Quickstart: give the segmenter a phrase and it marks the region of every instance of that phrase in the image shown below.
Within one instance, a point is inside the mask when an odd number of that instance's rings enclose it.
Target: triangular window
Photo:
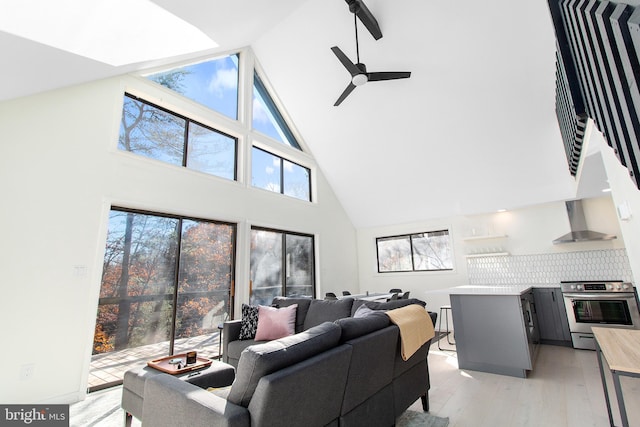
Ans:
[[[253,121],[252,123],[253,129],[270,137],[282,143],[302,151],[300,146],[268,92],[257,72],[254,72],[253,109]]]
[[[238,54],[231,55],[148,75],[145,77],[179,93],[186,97],[222,114],[236,120],[238,115]]]

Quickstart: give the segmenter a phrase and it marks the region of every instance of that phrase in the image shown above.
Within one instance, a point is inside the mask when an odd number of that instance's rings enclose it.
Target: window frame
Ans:
[[[159,162],[173,166],[178,166],[189,170],[229,181],[238,181],[239,151],[240,138],[199,121],[148,100],[146,98],[134,94],[129,91],[125,90],[123,97],[123,106],[122,110],[124,110],[124,98],[129,98],[136,101],[157,109],[185,121],[183,136],[183,143],[182,160],[180,165],[171,163],[152,157],[147,156],[131,151],[126,150],[121,148],[118,140],[117,147],[118,152],[128,153],[150,160]],[[234,141],[233,179],[188,167],[189,134],[190,128],[190,124],[194,124],[208,130],[229,138]],[[122,121],[122,111],[121,116]]]
[[[178,220],[180,231],[184,221],[189,221],[204,222],[213,224],[230,226],[234,229],[233,246],[231,253],[231,263],[232,263],[230,283],[230,293],[229,316],[233,319],[234,305],[233,301],[234,297],[235,276],[237,257],[238,231],[238,224],[231,222],[207,219],[188,216],[136,209],[127,208],[121,206],[111,205],[109,212],[116,211],[127,213],[145,215]],[[182,232],[181,230],[177,240],[177,247],[175,272],[174,277],[175,283],[175,287],[173,295],[175,301],[179,288],[180,254],[182,238]],[[177,304],[174,304],[172,316],[173,328],[170,338],[170,351],[173,352]],[[102,299],[102,303],[113,303],[116,297],[99,297],[98,308]],[[143,295],[140,299],[144,299]],[[168,298],[169,294],[168,295],[164,298]]]
[[[312,299],[316,298],[317,291],[316,286],[317,282],[316,275],[317,265],[315,257],[316,256],[315,235],[266,227],[256,226],[250,226],[250,232],[257,231],[262,231],[282,234],[281,235],[282,239],[281,252],[281,294],[286,297],[287,284],[286,267],[287,262],[286,257],[287,250],[286,241],[287,235],[306,237],[311,239],[311,248],[313,252],[310,257],[312,265],[312,278],[311,276]],[[250,299],[254,290],[252,285],[249,294]],[[250,278],[251,281],[254,280]]]
[[[454,271],[454,264],[453,241],[452,241],[450,229],[446,228],[442,229],[409,233],[387,236],[375,237],[376,253],[376,263],[377,273],[381,274],[396,273],[418,273],[439,272]],[[414,250],[414,236],[421,235],[429,235],[445,232],[449,239],[449,245],[451,252],[451,268],[423,269],[416,269],[416,264],[415,260],[416,254]],[[385,240],[404,239],[408,237],[410,249],[411,270],[381,270],[379,242]]]
[[[112,212],[127,214],[141,215],[176,220],[178,233],[175,242],[175,261],[174,270],[171,275],[173,289],[169,292],[162,294],[153,294],[101,296],[102,292],[103,281],[101,280],[100,289],[96,309],[96,327],[99,323],[100,307],[116,304],[127,303],[131,304],[149,302],[167,302],[172,306],[170,310],[171,319],[168,325],[169,330],[167,355],[174,354],[175,350],[178,330],[178,322],[184,319],[179,317],[180,298],[204,296],[218,294],[227,295],[227,290],[222,291],[198,290],[190,292],[181,292],[180,288],[181,270],[181,262],[183,262],[184,249],[183,242],[185,236],[184,221],[190,221],[228,227],[232,233],[229,252],[228,304],[225,308],[228,318],[234,318],[235,302],[235,288],[237,264],[238,238],[238,223],[217,220],[131,208],[114,204],[109,207],[109,219]],[[120,384],[123,380],[117,380],[90,387],[88,391],[94,391]],[[95,334],[92,346],[92,354],[95,344]],[[103,262],[106,255],[106,250],[103,254]],[[100,353],[108,354],[112,351]],[[138,348],[139,346],[126,348]],[[114,349],[113,351],[122,351]]]
[[[313,203],[314,201],[312,190],[313,190],[312,181],[312,169],[300,163],[261,147],[255,144],[251,145],[252,159],[250,171],[251,173],[250,181],[251,187],[290,197],[294,199]],[[253,185],[253,150],[255,149],[277,158],[280,160],[279,175],[279,192],[269,190],[265,188]],[[284,167],[284,163],[285,159],[288,162],[306,170],[308,174],[308,189],[309,198],[305,199],[299,198],[291,195],[285,194]]]
[[[241,102],[240,91],[242,76],[241,63],[245,54],[243,51],[239,50],[225,55],[215,56],[207,56],[193,62],[187,62],[170,67],[159,67],[139,74],[150,82],[180,97],[196,103],[201,107],[220,115],[229,120],[236,121],[240,121],[240,104]],[[235,108],[234,117],[228,115],[220,110],[215,108],[176,90],[164,85],[153,78],[153,76],[169,73],[173,71],[182,70],[189,67],[197,66],[227,58],[234,62],[237,67],[236,92]],[[233,58],[235,55],[235,61]]]
[[[263,80],[258,69],[254,65],[253,70],[253,82],[252,89],[256,90],[266,105],[265,106],[273,116],[274,120],[284,135],[286,141],[280,141],[256,129],[253,124],[254,119],[252,114],[252,119],[249,125],[252,131],[264,136],[278,143],[299,151],[304,152],[298,140],[294,134],[290,126],[277,105]],[[251,105],[253,111],[253,96],[252,98]]]

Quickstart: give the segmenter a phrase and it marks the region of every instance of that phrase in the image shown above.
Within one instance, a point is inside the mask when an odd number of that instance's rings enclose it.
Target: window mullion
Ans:
[[[176,332],[178,299],[180,263],[181,257],[182,234],[183,220],[179,217],[177,224],[177,233],[176,250],[175,254],[176,258],[174,277],[174,285],[172,305],[172,315],[170,332],[169,343],[169,354],[174,355],[174,348]]]
[[[183,167],[187,167],[188,147],[188,143],[189,129],[191,124],[191,120],[185,120],[185,126],[183,140],[183,164],[182,162]]]
[[[284,194],[284,160],[282,157],[278,157],[280,158],[280,193],[283,194]]]
[[[411,259],[412,271],[415,271],[415,259],[414,250],[413,239],[413,235],[410,235],[409,237],[411,253]]]
[[[281,254],[282,264],[281,268],[282,274],[282,278],[281,282],[282,286],[282,296],[287,296],[287,289],[286,285],[287,283],[286,254],[287,250],[286,243],[286,233],[281,233],[282,237],[282,256]]]

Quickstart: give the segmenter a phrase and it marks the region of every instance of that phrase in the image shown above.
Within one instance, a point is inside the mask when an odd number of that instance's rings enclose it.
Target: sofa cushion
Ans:
[[[279,308],[264,306],[259,306],[258,324],[255,336],[255,340],[272,340],[295,334],[295,324],[297,304],[294,304],[288,307]]]
[[[241,328],[239,338],[241,340],[254,339],[257,328],[258,320],[258,307],[245,304],[242,304],[242,313]]]
[[[304,322],[312,300],[311,298],[283,297],[275,297],[272,301],[272,306],[278,308],[290,306],[296,303],[298,307],[296,311],[296,320],[295,331],[296,333],[304,331]]]
[[[344,298],[337,300],[312,300],[304,323],[304,330],[321,324],[324,322],[333,322],[338,319],[343,318],[350,317],[352,305],[354,300],[351,298]]]
[[[235,404],[247,407],[254,393],[260,379],[264,376],[323,352],[338,345],[341,334],[341,327],[332,323],[324,323],[306,331],[266,343],[250,346],[242,352],[236,372],[236,378],[229,393],[228,400]]]
[[[343,342],[350,340],[389,326],[390,322],[388,316],[384,313],[380,311],[373,311],[371,314],[365,317],[357,318],[344,318],[336,320],[335,323],[341,327],[342,331],[342,335],[340,341]]]

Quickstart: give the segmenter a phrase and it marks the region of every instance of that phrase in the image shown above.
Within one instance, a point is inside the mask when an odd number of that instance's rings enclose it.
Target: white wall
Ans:
[[[427,309],[437,312],[441,305],[450,304],[447,288],[469,284],[466,255],[490,252],[507,252],[512,255],[547,254],[595,250],[625,248],[611,196],[583,200],[587,223],[592,230],[618,235],[618,239],[610,241],[576,243],[557,245],[552,244],[553,240],[570,231],[569,221],[564,202],[556,202],[499,213],[471,216],[463,216],[440,220],[358,230],[358,250],[361,291],[387,291],[392,288],[400,288],[404,291],[411,291],[411,296],[427,301]],[[452,237],[455,258],[453,271],[431,272],[377,273],[375,238],[380,237],[444,229],[449,229]],[[467,239],[487,235],[504,235],[504,238],[479,239]]]
[[[245,169],[241,169],[242,182],[233,182],[138,157],[116,150],[123,90],[150,90],[141,79],[123,77],[96,82],[0,103],[0,178],[2,182],[2,207],[0,211],[2,231],[0,264],[3,296],[0,300],[0,328],[3,344],[0,360],[0,403],[69,403],[83,398],[86,386],[92,343],[109,209],[114,205],[238,223],[237,303],[247,300],[248,272],[248,235],[251,224],[313,234],[317,237],[318,289],[322,292],[358,282],[355,230],[319,170],[314,166],[318,203],[304,202],[247,186]],[[27,380],[21,379],[21,371],[26,364],[33,366],[33,376]],[[245,139],[240,152],[249,152]],[[163,93],[156,93],[158,100],[162,101]]]

